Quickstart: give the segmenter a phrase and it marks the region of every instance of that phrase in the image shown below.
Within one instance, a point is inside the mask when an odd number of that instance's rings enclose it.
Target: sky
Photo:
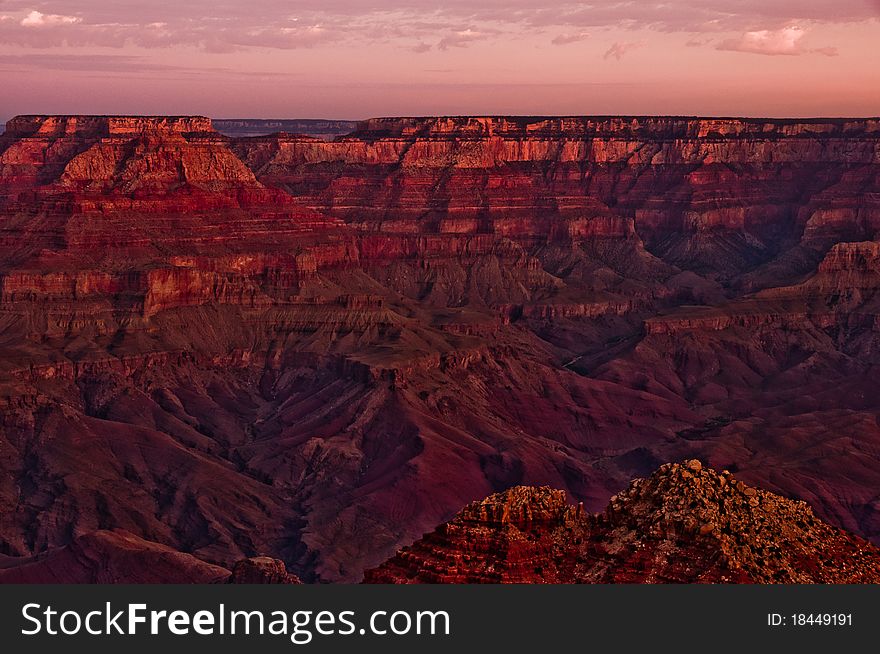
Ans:
[[[880,115],[880,0],[705,0],[553,2],[549,0],[453,0],[441,3],[425,0],[0,0],[0,119],[23,113],[199,114],[218,117],[359,119],[371,116],[466,114],[570,115],[649,114],[792,117]]]

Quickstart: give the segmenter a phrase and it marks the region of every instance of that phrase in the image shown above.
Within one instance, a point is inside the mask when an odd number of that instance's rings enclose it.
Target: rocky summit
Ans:
[[[76,560],[70,579],[93,579],[95,559],[166,560],[167,566],[118,566],[135,580],[216,578],[245,558],[271,556],[305,582],[353,582],[478,498],[521,485],[558,488],[590,513],[666,462],[696,458],[774,493],[807,501],[823,521],[872,541],[880,541],[880,395],[880,121],[875,118],[788,120],[643,116],[375,118],[353,125],[278,123],[277,130],[315,129],[314,135],[286,132],[248,136],[278,121],[222,123],[229,136],[200,116],[20,116],[0,136],[0,507],[0,562],[5,574],[64,576],[37,563],[62,556]],[[514,558],[544,560],[542,542],[516,544]],[[553,494],[526,511],[540,516],[561,501]],[[691,575],[663,568],[656,575]]]
[[[364,576],[368,583],[880,583],[880,548],[820,521],[805,502],[791,500],[744,484],[728,471],[719,472],[703,467],[698,459],[678,464],[664,464],[650,478],[634,480],[628,489],[614,496],[603,513],[592,515],[566,501],[565,492],[544,487],[516,487],[469,505],[457,516]]]

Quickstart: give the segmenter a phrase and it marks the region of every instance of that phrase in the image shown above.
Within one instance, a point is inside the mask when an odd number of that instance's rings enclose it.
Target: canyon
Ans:
[[[332,140],[285,132],[260,136],[225,136],[204,117],[23,116],[10,120],[0,140],[0,500],[0,578],[57,556],[91,561],[96,552],[143,550],[144,570],[165,580],[221,581],[243,560],[271,556],[304,582],[357,582],[472,502],[521,486],[559,489],[525,494],[538,505],[581,502],[585,513],[600,511],[635,478],[648,476],[665,463],[695,458],[777,495],[809,503],[821,521],[880,543],[880,296],[880,119],[775,120],[654,117],[471,117],[370,119]],[[800,578],[775,568],[750,580],[791,581]],[[743,579],[718,567],[708,578]],[[668,569],[642,576],[678,580]]]

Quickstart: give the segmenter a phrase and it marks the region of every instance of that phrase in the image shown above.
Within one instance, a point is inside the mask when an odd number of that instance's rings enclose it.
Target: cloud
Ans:
[[[616,42],[604,53],[603,58],[606,60],[613,57],[619,61],[628,53],[643,46],[644,42]]]
[[[7,72],[31,74],[35,71],[51,71],[68,73],[96,73],[102,76],[129,76],[136,73],[139,77],[159,74],[161,79],[193,79],[213,76],[221,79],[238,78],[270,78],[295,79],[301,75],[294,72],[242,71],[222,67],[194,67],[153,62],[149,58],[135,55],[87,55],[59,55],[37,54],[22,55],[0,54],[0,72]]]
[[[152,63],[138,56],[120,55],[46,55],[40,54],[18,55],[0,54],[0,66],[9,70],[19,70],[88,71],[114,73],[119,72],[126,73],[159,72],[190,70],[185,67]]]
[[[338,41],[356,29],[349,30],[344,24],[323,25],[317,21],[301,21],[287,18],[271,24],[224,19],[174,20],[171,15],[164,21],[148,20],[141,23],[124,22],[124,16],[118,16],[119,21],[105,22],[91,22],[78,16],[47,14],[35,10],[18,17],[13,21],[0,21],[0,44],[46,48],[56,47],[79,48],[90,46],[120,48],[130,45],[142,48],[164,48],[176,46],[197,47],[211,53],[227,53],[246,48],[296,49],[313,47]]]
[[[564,33],[558,35],[550,42],[555,45],[565,45],[585,40],[591,36],[588,32],[580,32],[578,33]]]
[[[542,31],[554,36],[550,42],[559,46],[579,42],[600,30],[643,30],[684,33],[695,42],[709,35],[732,46],[745,34],[775,33],[793,24],[809,26],[866,20],[880,16],[880,0],[667,0],[663,2],[638,2],[634,0],[562,0],[554,4],[541,0],[449,0],[439,4],[422,0],[296,0],[251,0],[245,4],[239,0],[153,0],[147,2],[92,0],[1,0],[2,14],[13,20],[0,20],[0,44],[28,46],[37,48],[102,46],[119,48],[130,45],[146,48],[189,46],[212,52],[230,52],[252,48],[294,49],[342,43],[354,47],[390,43],[411,51],[427,51],[428,47],[446,50],[465,47],[479,40],[524,38]]]
[[[811,50],[810,52],[820,54],[831,57],[839,56],[839,51],[837,47],[830,46],[828,47],[816,48]]]
[[[794,56],[809,53],[819,53],[828,56],[837,56],[837,49],[833,47],[828,47],[809,49],[804,47],[803,40],[808,31],[798,25],[792,25],[778,30],[762,30],[746,32],[738,38],[726,39],[716,46],[716,50],[742,52],[755,54],[775,56],[784,55]]]
[[[243,33],[229,32],[217,34],[217,41],[213,47],[234,49],[239,46],[250,46],[280,49],[287,49],[308,48],[340,40],[343,36],[343,32],[332,28],[328,28],[319,24],[307,25],[300,25],[296,24],[292,26],[276,26],[253,29]]]
[[[460,48],[466,47],[474,42],[487,38],[487,34],[468,28],[468,29],[455,32],[444,37],[440,40],[437,47],[441,50],[446,50],[452,47]]]
[[[550,3],[526,0],[508,3],[501,0],[482,0],[469,16],[472,21],[489,20],[543,27],[562,27],[573,33],[578,29],[605,28],[648,29],[664,32],[742,32],[759,28],[780,29],[793,21],[809,21],[827,23],[844,23],[880,17],[880,0],[837,0],[833,3],[826,0],[667,0],[663,2],[638,2],[634,0],[592,0],[588,2],[570,2]],[[465,0],[458,2],[444,2],[444,11],[450,13],[464,10]]]
[[[20,25],[24,27],[32,28],[39,27],[49,27],[74,24],[82,22],[82,18],[75,16],[71,16],[55,14],[44,14],[35,10],[29,13],[21,20]]]

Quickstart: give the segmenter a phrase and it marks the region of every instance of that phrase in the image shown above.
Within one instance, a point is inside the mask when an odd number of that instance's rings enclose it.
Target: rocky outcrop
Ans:
[[[571,564],[571,558],[565,540],[581,541],[588,532],[589,522],[582,506],[574,507],[567,503],[564,491],[547,488],[515,487],[468,506],[453,519],[377,568],[365,573],[365,583],[562,583],[566,581],[564,567]]]
[[[356,121],[312,119],[224,119],[218,120],[214,119],[213,126],[217,131],[226,135],[239,138],[244,137],[263,136],[276,133],[294,134],[327,140],[350,133],[358,126]]]
[[[839,289],[865,289],[876,290],[878,280],[880,280],[880,242],[871,241],[869,242],[838,243],[830,250],[818,267],[816,278],[812,282],[813,286],[821,285],[827,289],[829,284],[836,284]]]
[[[232,572],[226,583],[235,584],[298,584],[302,583],[297,576],[289,573],[282,561],[268,557],[253,557],[236,562],[232,568]]]
[[[634,481],[627,490],[612,498],[604,514],[599,516],[593,541],[607,560],[584,573],[590,581],[612,579],[619,581],[713,581],[765,583],[880,583],[880,549],[819,520],[805,502],[791,500],[745,484],[729,471],[718,472],[705,468],[697,459],[680,464],[666,464],[648,479]]]
[[[704,468],[699,460],[692,460],[679,464],[666,464],[649,478],[635,480],[628,489],[613,497],[604,513],[590,516],[581,505],[568,505],[564,492],[545,488],[517,487],[470,505],[450,521],[364,576],[367,583],[880,583],[880,549],[818,520],[808,506],[744,484],[728,471],[720,473]]]
[[[197,116],[74,116],[42,116],[33,115],[15,117],[7,122],[4,137],[62,137],[99,138],[117,136],[127,136],[145,133],[178,134],[210,134],[214,132],[211,119]]]
[[[877,135],[880,131],[880,119],[772,119],[665,117],[636,116],[598,117],[534,117],[496,116],[480,117],[460,116],[431,118],[373,118],[359,123],[352,137],[371,138],[414,136],[459,136],[484,137],[498,136],[513,137],[555,135],[573,137],[594,136],[690,138],[714,138],[718,139],[800,137]]]

